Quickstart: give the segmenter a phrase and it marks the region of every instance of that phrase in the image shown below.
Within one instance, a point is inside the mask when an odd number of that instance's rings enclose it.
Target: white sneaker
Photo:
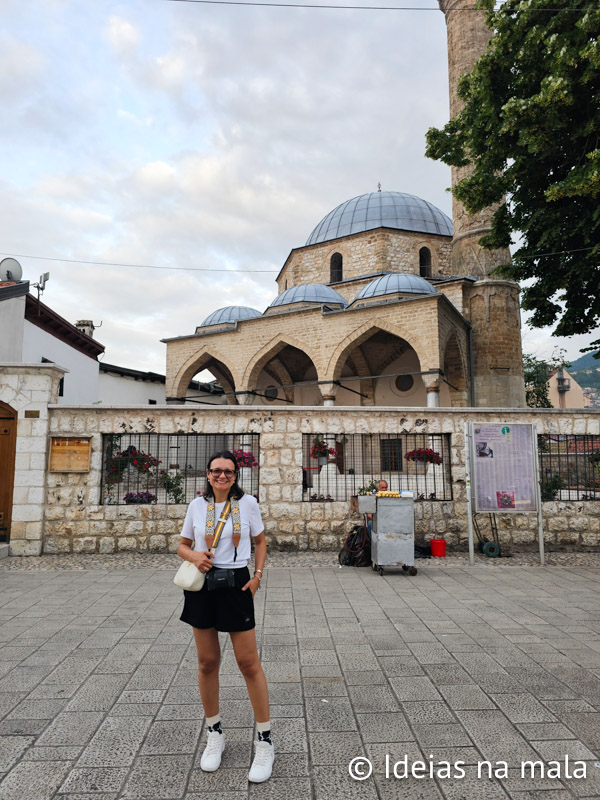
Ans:
[[[201,759],[200,766],[203,771],[212,772],[217,770],[221,764],[221,760],[225,747],[225,739],[224,734],[217,731],[209,731],[207,735],[207,743]]]
[[[271,777],[274,760],[274,747],[272,743],[261,741],[257,741],[255,748],[255,754],[253,763],[248,776],[249,781],[255,783],[260,783],[266,781]]]

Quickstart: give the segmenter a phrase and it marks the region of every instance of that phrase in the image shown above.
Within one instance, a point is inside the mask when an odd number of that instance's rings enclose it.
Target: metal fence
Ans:
[[[119,434],[103,436],[102,474],[102,503],[107,504],[167,504],[188,503],[204,490],[206,479],[206,464],[212,453],[221,450],[229,450],[237,456],[241,466],[239,482],[245,492],[258,496],[259,482],[259,434],[206,434]]]
[[[348,435],[324,433],[319,435],[303,434],[303,500],[315,502],[344,501],[355,495],[372,491],[379,480],[385,480],[390,491],[412,491],[418,500],[452,500],[452,483],[450,461],[450,434],[423,435],[419,434],[356,434]]]
[[[568,435],[538,434],[538,449],[540,468],[540,479],[543,499],[582,500],[600,500],[600,436],[588,435]]]

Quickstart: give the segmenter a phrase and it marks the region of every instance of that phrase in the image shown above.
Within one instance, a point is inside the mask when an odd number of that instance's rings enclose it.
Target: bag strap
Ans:
[[[212,553],[217,548],[220,537],[228,518],[231,508],[231,500],[228,500],[216,526],[213,534],[208,531],[214,526],[215,508],[215,503],[208,503],[206,524],[205,539],[208,548],[208,552]]]

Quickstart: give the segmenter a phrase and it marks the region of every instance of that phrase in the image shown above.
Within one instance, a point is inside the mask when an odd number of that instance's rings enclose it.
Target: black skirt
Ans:
[[[209,592],[206,585],[198,592],[184,591],[184,606],[180,619],[195,628],[202,629],[214,628],[221,632],[232,632],[250,630],[255,627],[254,604],[250,587],[242,592],[242,588],[250,579],[250,574],[248,568],[235,569],[236,587],[231,589],[223,589]]]

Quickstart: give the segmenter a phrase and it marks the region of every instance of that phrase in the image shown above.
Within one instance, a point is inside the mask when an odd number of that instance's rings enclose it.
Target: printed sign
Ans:
[[[474,484],[474,503],[476,512],[510,513],[535,512],[537,508],[537,494],[534,444],[535,440],[535,431],[530,424],[490,424],[488,425],[472,425],[472,446],[471,465]]]

